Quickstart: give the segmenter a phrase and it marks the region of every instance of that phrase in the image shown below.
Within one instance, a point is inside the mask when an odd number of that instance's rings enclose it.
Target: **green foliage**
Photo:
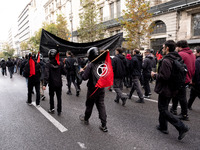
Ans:
[[[3,51],[3,55],[1,54],[4,58],[13,57],[13,56],[15,49],[14,50],[11,46],[10,48],[10,45],[6,43],[4,46]]]
[[[69,30],[67,28],[67,22],[65,17],[61,15],[58,15],[57,18],[57,22],[56,26],[57,30],[57,36],[61,38],[66,40],[70,40],[70,35],[71,37]]]
[[[123,19],[121,22],[122,26],[125,30],[127,34],[126,36],[127,44],[129,49],[138,48],[139,48],[143,45],[144,45],[148,44],[143,41],[146,41],[144,40],[150,37],[149,35],[152,30],[153,29],[149,27],[148,23],[151,19],[152,15],[153,14],[149,13],[150,6],[150,2],[148,2],[145,0],[126,0],[126,4],[125,4],[127,9],[125,10],[123,10]]]
[[[99,40],[103,38],[102,35],[104,30],[104,26],[100,22],[100,13],[95,3],[95,0],[83,0],[82,3],[83,9],[81,13],[79,13],[80,21],[80,26],[78,30],[78,35],[80,39],[81,42],[94,42],[95,40]]]
[[[27,44],[28,44],[28,48],[32,51],[36,51],[35,52],[39,51],[40,40],[41,38],[42,29],[44,29],[49,32],[61,38],[66,40],[70,40],[70,35],[71,37],[69,30],[67,28],[67,23],[66,18],[62,15],[58,15],[57,17],[56,24],[54,23],[48,23],[44,22],[42,28],[41,28],[36,32],[35,32],[34,36],[32,36],[29,40]]]

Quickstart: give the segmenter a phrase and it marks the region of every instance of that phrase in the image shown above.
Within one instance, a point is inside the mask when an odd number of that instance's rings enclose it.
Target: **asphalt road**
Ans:
[[[41,101],[41,107],[30,106],[26,104],[27,96],[27,89],[25,79],[17,74],[15,74],[12,80],[11,78],[0,75],[0,150],[79,150],[83,149],[92,150],[190,150],[200,150],[200,102],[198,98],[194,103],[193,110],[189,112],[190,121],[183,122],[190,127],[190,131],[182,141],[177,140],[178,135],[178,131],[169,123],[169,134],[167,135],[161,133],[154,128],[158,123],[157,95],[152,91],[153,94],[150,100],[145,100],[145,104],[139,104],[134,102],[138,99],[132,96],[132,100],[128,100],[124,108],[121,104],[117,104],[113,101],[116,93],[106,90],[105,103],[108,117],[107,124],[109,132],[105,133],[99,130],[100,121],[98,118],[98,114],[95,106],[93,110],[89,125],[84,125],[79,119],[80,114],[84,113],[85,107],[86,92],[87,90],[85,81],[81,86],[81,92],[79,97],[76,97],[74,88],[72,85],[72,91],[73,95],[70,96],[66,94],[66,79],[63,80],[63,90],[62,95],[63,105],[63,111],[60,117],[55,114],[48,114],[49,104],[48,90],[44,92],[46,97],[45,101]],[[127,93],[131,90],[125,88],[123,92]],[[33,96],[33,101],[35,101],[35,93]],[[154,84],[151,84],[153,90]],[[180,113],[180,108],[178,110]]]

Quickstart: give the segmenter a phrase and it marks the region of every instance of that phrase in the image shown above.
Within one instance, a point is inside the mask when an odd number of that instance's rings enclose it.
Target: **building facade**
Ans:
[[[159,50],[162,46],[163,42],[167,40],[173,40],[177,41],[182,40],[187,40],[189,44],[190,47],[193,48],[196,46],[200,45],[200,0],[182,0],[176,1],[177,0],[173,0],[151,7],[151,11],[153,14],[153,22],[151,23],[155,23],[154,31],[151,36],[150,43],[150,47],[156,50]]]
[[[150,11],[153,15],[152,19],[148,22],[150,27],[154,23],[154,30],[151,34],[151,39],[145,39],[150,44],[143,47],[145,48],[152,48],[156,51],[160,49],[165,41],[171,39],[176,41],[184,39],[187,40],[191,47],[194,47],[200,44],[200,0],[146,0],[150,2],[151,7]],[[33,37],[35,31],[42,27],[42,22],[52,23],[56,23],[57,15],[61,14],[66,17],[68,25],[67,27],[70,32],[71,30],[71,41],[75,42],[79,42],[77,30],[79,27],[80,18],[79,17],[79,13],[83,11],[82,0],[31,0],[24,9],[21,13],[18,18],[18,33],[14,36],[18,38],[18,40],[15,40],[18,45],[23,41],[28,40],[32,35]],[[125,4],[126,0],[100,0],[96,2],[97,6],[100,13],[100,19],[106,28],[104,38],[106,38],[120,32],[124,32],[119,22],[115,21],[118,17],[119,21],[122,17],[122,11],[126,9]]]

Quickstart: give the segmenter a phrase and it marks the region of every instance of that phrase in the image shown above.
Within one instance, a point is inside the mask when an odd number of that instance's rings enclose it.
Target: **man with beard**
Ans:
[[[168,134],[168,122],[169,122],[177,129],[179,133],[178,140],[182,140],[185,136],[186,132],[190,131],[189,130],[189,129],[185,124],[172,114],[168,111],[168,107],[171,99],[177,94],[177,91],[172,90],[170,87],[172,83],[171,82],[170,78],[172,73],[173,65],[173,60],[177,60],[177,59],[181,60],[181,56],[176,52],[175,51],[176,45],[174,41],[173,40],[169,40],[165,42],[163,46],[163,54],[166,55],[159,63],[158,74],[157,74],[154,72],[151,73],[152,77],[156,78],[156,82],[155,89],[154,89],[157,94],[159,94],[158,99],[159,120],[159,125],[155,127],[158,129],[156,130],[158,130],[165,134]]]

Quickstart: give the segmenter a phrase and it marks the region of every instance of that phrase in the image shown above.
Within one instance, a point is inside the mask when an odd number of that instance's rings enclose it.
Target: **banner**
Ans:
[[[109,49],[111,55],[114,55],[114,52],[117,47],[121,47],[121,46],[123,39],[123,33],[119,33],[115,35],[105,39],[93,42],[87,43],[76,43],[67,41],[60,38],[50,33],[43,29],[42,30],[40,45],[40,52],[43,56],[44,57],[48,57],[48,53],[49,49],[54,49],[58,50],[61,57],[64,56],[66,56],[66,52],[69,51],[70,51],[76,56],[86,56],[87,50],[92,47],[97,47],[101,50],[104,50]]]

